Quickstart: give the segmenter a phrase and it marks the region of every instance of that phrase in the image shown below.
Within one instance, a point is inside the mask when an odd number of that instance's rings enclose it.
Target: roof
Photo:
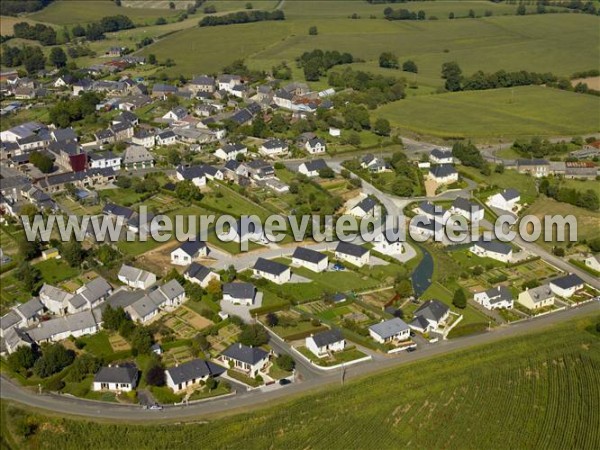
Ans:
[[[25,319],[29,319],[33,317],[43,310],[44,306],[38,298],[34,297],[28,301],[17,306],[15,308]]]
[[[437,300],[429,300],[424,303],[414,312],[414,316],[421,316],[428,320],[439,322],[443,317],[449,311],[449,307]]]
[[[227,283],[223,284],[222,291],[223,289],[223,295],[228,295],[236,299],[241,299],[254,298],[256,291],[255,286],[250,283],[240,282],[233,283]]]
[[[441,149],[437,148],[433,150],[432,150],[430,154],[434,157],[440,159],[448,158],[452,157],[452,151],[447,149]]]
[[[150,152],[146,148],[142,146],[133,145],[128,147],[125,151],[123,155],[123,164],[134,163],[138,162],[151,161],[155,159]]]
[[[549,165],[549,161],[542,159],[518,159],[517,161],[517,165],[520,166],[532,166],[545,165]]]
[[[108,214],[120,217],[122,217],[127,220],[131,218],[135,213],[132,209],[111,203],[107,203],[104,207],[102,211],[104,214]]]
[[[263,147],[267,149],[283,148],[287,147],[287,144],[283,141],[279,139],[270,139],[263,143],[262,146]]]
[[[209,85],[214,86],[215,82],[215,79],[211,77],[205,75],[201,75],[194,78],[190,81],[190,84],[199,85]]]
[[[486,296],[487,296],[492,304],[497,303],[504,301],[512,301],[513,297],[511,292],[509,288],[505,286],[499,286],[485,291]]]
[[[158,304],[154,300],[147,295],[144,296],[127,307],[133,311],[139,318],[143,318],[151,314],[158,309]]]
[[[548,284],[543,285],[529,289],[525,292],[528,292],[531,298],[534,303],[538,303],[553,297],[553,293]]]
[[[452,204],[453,208],[457,209],[471,213],[471,211],[476,211],[482,208],[476,203],[462,197],[457,197]]]
[[[377,207],[377,202],[371,197],[366,197],[366,198],[359,202],[353,209],[355,208],[359,208],[365,212],[366,213],[368,213],[375,209],[376,205]]]
[[[311,249],[301,247],[297,247],[291,257],[295,258],[312,263],[318,263],[323,260],[327,259],[327,255]]]
[[[268,357],[268,352],[261,348],[255,347],[249,347],[244,345],[240,343],[235,343],[222,352],[222,355],[249,364],[253,365],[262,360]]]
[[[364,256],[369,250],[359,245],[354,244],[346,242],[340,242],[337,246],[335,251],[341,253],[346,254],[351,256],[360,257]]]
[[[181,244],[178,248],[190,256],[194,256],[198,251],[206,247],[206,243],[204,241],[194,240],[190,240],[192,241],[187,241]]]
[[[322,139],[318,138],[309,139],[307,143],[311,148],[316,146],[319,144],[323,146],[325,146],[325,141]]]
[[[424,214],[434,216],[443,217],[446,212],[442,206],[436,205],[432,203],[427,201],[424,201],[419,204],[419,208]]]
[[[411,322],[411,326],[413,326],[419,329],[424,330],[428,328],[429,324],[429,322],[422,316],[421,315],[414,317],[414,318]]]
[[[457,172],[453,165],[449,164],[441,164],[432,167],[429,172],[435,177],[437,178],[441,178],[449,176],[453,174],[456,174]]]
[[[92,303],[103,297],[107,296],[112,290],[112,286],[102,277],[98,277],[93,280],[87,283],[81,291],[81,293],[86,299]]]
[[[410,328],[408,326],[404,321],[399,318],[394,318],[373,325],[368,328],[385,340],[386,339],[392,337]]]
[[[178,384],[195,379],[202,378],[208,376],[212,376],[214,377],[220,375],[226,371],[226,369],[214,363],[200,359],[196,359],[182,364],[178,366],[169,368],[166,371],[175,384]]]
[[[320,171],[320,170],[328,168],[328,166],[324,160],[322,159],[316,159],[304,163],[306,170],[310,172],[315,171]]]
[[[473,243],[485,250],[485,251],[495,253],[506,255],[510,254],[512,251],[512,247],[505,243],[497,241],[486,241],[481,239]]]
[[[222,150],[226,153],[234,153],[242,151],[246,149],[246,147],[242,144],[237,143],[233,144],[228,144],[222,147]]]
[[[551,280],[550,283],[562,289],[568,289],[579,286],[583,285],[584,281],[578,276],[574,274],[570,274],[565,276]]]
[[[190,278],[194,278],[200,281],[202,281],[211,273],[211,269],[195,262],[192,263],[185,272]]]
[[[313,340],[318,347],[322,347],[328,345],[344,340],[344,338],[340,330],[336,329],[330,329],[332,330],[327,330],[316,334],[311,336]]]
[[[161,286],[156,290],[152,293],[160,293],[166,297],[171,300],[176,298],[185,293],[184,289],[181,285],[176,279],[172,279],[166,283]]]
[[[131,281],[144,280],[149,277],[151,273],[147,271],[123,264],[118,274],[119,277],[123,277]]]
[[[21,318],[16,311],[12,310],[5,314],[4,316],[0,317],[0,329],[5,330],[6,330],[17,324],[22,320]]]
[[[49,284],[44,283],[40,291],[40,296],[43,295],[53,300],[61,303],[73,295],[59,288]]]
[[[259,257],[256,261],[253,269],[261,272],[265,272],[274,275],[280,275],[290,268],[284,264],[274,261],[269,260]]]
[[[94,382],[109,383],[122,383],[133,384],[136,382],[138,374],[138,370],[136,366],[132,364],[126,364],[128,365],[103,367],[98,371],[94,377]]]
[[[505,190],[501,193],[501,194],[503,198],[507,201],[513,200],[520,197],[520,192],[515,189],[510,188]]]

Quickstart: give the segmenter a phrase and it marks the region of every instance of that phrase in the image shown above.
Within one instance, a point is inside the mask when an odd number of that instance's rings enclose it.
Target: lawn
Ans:
[[[107,448],[114,448],[126,441],[139,448],[189,449],[189,443],[199,441],[207,448],[350,448],[375,449],[404,447],[461,449],[466,448],[599,448],[600,431],[595,425],[600,419],[600,336],[592,331],[600,317],[596,316],[552,326],[542,331],[446,354],[443,358],[432,358],[404,365],[365,378],[347,381],[317,392],[272,405],[226,417],[213,418],[206,424],[194,419],[194,427],[184,423],[155,424],[107,423],[45,415],[22,406],[3,405],[1,425],[5,438],[18,440],[18,448],[69,449],[98,447],[98,441]],[[34,434],[26,439],[16,434],[17,422],[24,416],[36,426]],[[482,398],[488,419],[472,425],[482,415]]]
[[[40,270],[42,278],[46,283],[54,285],[62,281],[73,278],[79,274],[81,270],[72,267],[64,261],[55,259],[50,259],[36,264],[35,266]]]
[[[484,200],[497,191],[504,189],[513,188],[518,190],[521,195],[521,199],[520,203],[531,204],[538,196],[535,178],[525,174],[520,174],[513,170],[506,170],[500,174],[493,171],[490,175],[484,176],[475,168],[463,166],[459,166],[458,169],[461,174],[483,185],[482,187],[490,187],[494,186],[499,189],[484,190],[481,194],[477,194],[480,199]]]

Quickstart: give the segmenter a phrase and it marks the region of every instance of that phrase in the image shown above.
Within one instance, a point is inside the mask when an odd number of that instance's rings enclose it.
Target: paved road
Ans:
[[[280,401],[291,395],[305,394],[320,388],[341,383],[342,370],[326,372],[311,368],[311,374],[302,381],[277,389],[270,390],[266,392],[253,391],[224,398],[183,406],[166,407],[161,411],[144,410],[140,407],[90,401],[62,395],[39,395],[32,391],[21,388],[3,376],[0,380],[0,395],[2,399],[13,400],[26,405],[65,414],[84,416],[91,418],[150,422],[169,421],[175,419],[189,419],[209,416],[219,413],[235,413],[257,407],[271,405],[276,401]],[[595,302],[510,326],[502,327],[487,333],[441,342],[413,352],[380,359],[367,363],[346,367],[344,374],[345,380],[357,379],[381,370],[464,349],[542,330],[547,327],[565,320],[600,313],[600,304]],[[278,342],[273,346],[278,349]]]

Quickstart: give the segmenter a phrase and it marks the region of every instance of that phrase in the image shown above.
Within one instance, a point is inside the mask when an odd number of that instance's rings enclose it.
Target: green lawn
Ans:
[[[521,203],[531,204],[538,196],[535,178],[525,174],[520,174],[513,170],[506,170],[500,174],[493,171],[490,175],[484,176],[475,168],[463,166],[458,166],[458,169],[461,174],[470,178],[486,187],[496,186],[498,190],[512,188],[517,189],[521,195]],[[483,192],[477,196],[484,200],[496,191],[491,190]]]
[[[64,261],[55,259],[52,259],[43,261],[35,265],[40,271],[43,279],[46,283],[54,285],[62,281],[73,278],[79,274],[80,270],[72,267]]]

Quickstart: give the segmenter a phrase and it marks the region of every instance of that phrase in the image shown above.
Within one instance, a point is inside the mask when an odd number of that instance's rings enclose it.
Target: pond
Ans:
[[[420,246],[419,247],[423,254],[423,258],[413,272],[411,276],[411,279],[415,295],[418,299],[427,290],[432,283],[432,280],[434,268],[434,263],[431,255],[424,247]]]

